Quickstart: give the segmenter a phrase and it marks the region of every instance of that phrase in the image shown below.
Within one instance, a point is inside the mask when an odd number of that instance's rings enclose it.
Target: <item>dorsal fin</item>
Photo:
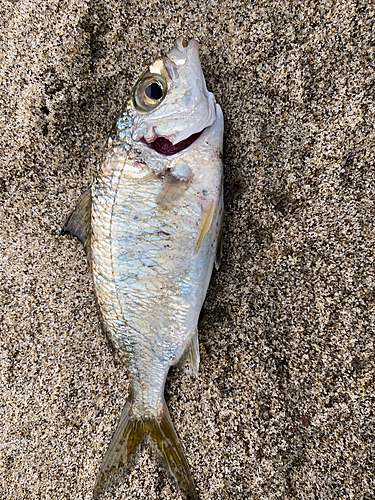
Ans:
[[[75,209],[70,213],[61,230],[60,235],[70,233],[81,241],[84,247],[90,265],[91,267],[91,207],[92,203],[91,192],[91,186],[81,195],[77,202]]]

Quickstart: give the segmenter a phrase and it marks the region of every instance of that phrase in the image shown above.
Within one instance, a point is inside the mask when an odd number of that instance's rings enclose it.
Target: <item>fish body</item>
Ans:
[[[158,57],[140,78],[118,117],[98,168],[91,192],[86,197],[90,206],[90,228],[81,231],[88,237],[82,238],[91,263],[94,285],[104,329],[126,363],[131,383],[131,394],[100,470],[93,496],[97,499],[104,485],[122,463],[126,465],[141,443],[145,435],[149,436],[165,467],[176,480],[188,499],[198,498],[186,460],[180,447],[164,399],[164,387],[169,368],[183,358],[188,360],[194,373],[198,371],[199,357],[197,331],[198,320],[216,257],[223,209],[222,166],[223,115],[212,94],[207,90],[200,65],[197,42],[193,40],[188,43],[180,36],[170,54]],[[65,226],[66,231],[71,231],[74,214]],[[78,210],[76,220],[82,219],[82,210]]]
[[[139,156],[134,155],[118,138],[121,133],[125,135],[131,132],[131,112],[125,110],[118,123],[128,122],[127,129],[120,129],[111,141],[93,186],[92,199],[92,267],[96,293],[106,330],[119,351],[127,359],[138,414],[156,414],[160,412],[165,380],[169,368],[179,360],[195,334],[199,315],[206,293],[216,254],[216,246],[220,228],[222,207],[219,147],[217,129],[203,133],[196,142],[196,147],[177,158],[173,156],[163,158],[163,177],[154,174]],[[184,166],[191,178],[189,186],[182,185],[181,197],[164,205],[158,201],[160,194],[170,181],[165,178],[184,170]],[[199,235],[207,217],[212,217],[209,231],[196,252]]]

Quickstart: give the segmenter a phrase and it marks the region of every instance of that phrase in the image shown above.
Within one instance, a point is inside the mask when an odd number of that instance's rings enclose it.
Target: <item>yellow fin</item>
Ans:
[[[206,213],[202,219],[201,224],[199,231],[196,245],[195,249],[194,254],[197,254],[203,243],[212,225],[216,208],[216,204],[212,200]]]

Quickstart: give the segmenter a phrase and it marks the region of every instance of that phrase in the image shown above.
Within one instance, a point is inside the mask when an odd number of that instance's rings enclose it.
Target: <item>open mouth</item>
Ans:
[[[152,149],[161,154],[166,156],[170,156],[175,154],[187,148],[199,138],[202,133],[204,129],[202,130],[175,144],[174,144],[165,137],[158,137],[153,141],[148,143],[143,137],[140,141],[145,144]]]

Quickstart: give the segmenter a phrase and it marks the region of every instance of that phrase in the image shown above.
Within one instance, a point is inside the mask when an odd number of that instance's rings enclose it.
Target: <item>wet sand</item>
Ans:
[[[170,375],[165,393],[171,416],[186,453],[201,500],[372,499],[375,495],[374,384],[375,249],[374,82],[373,7],[369,1],[323,2],[159,2],[1,0],[0,8],[0,395],[0,498],[6,500],[62,499],[89,500],[100,462],[111,438],[128,393],[128,375],[101,330],[84,252],[78,240],[58,234],[65,218],[91,179],[115,115],[141,72],[159,51],[169,49],[178,35],[197,38],[201,44],[201,60],[209,89],[213,91],[225,115],[225,194],[226,216],[223,260],[219,271],[214,274],[200,322],[201,368],[197,380],[176,369]],[[108,499],[181,499],[175,487],[145,447],[127,478]]]

